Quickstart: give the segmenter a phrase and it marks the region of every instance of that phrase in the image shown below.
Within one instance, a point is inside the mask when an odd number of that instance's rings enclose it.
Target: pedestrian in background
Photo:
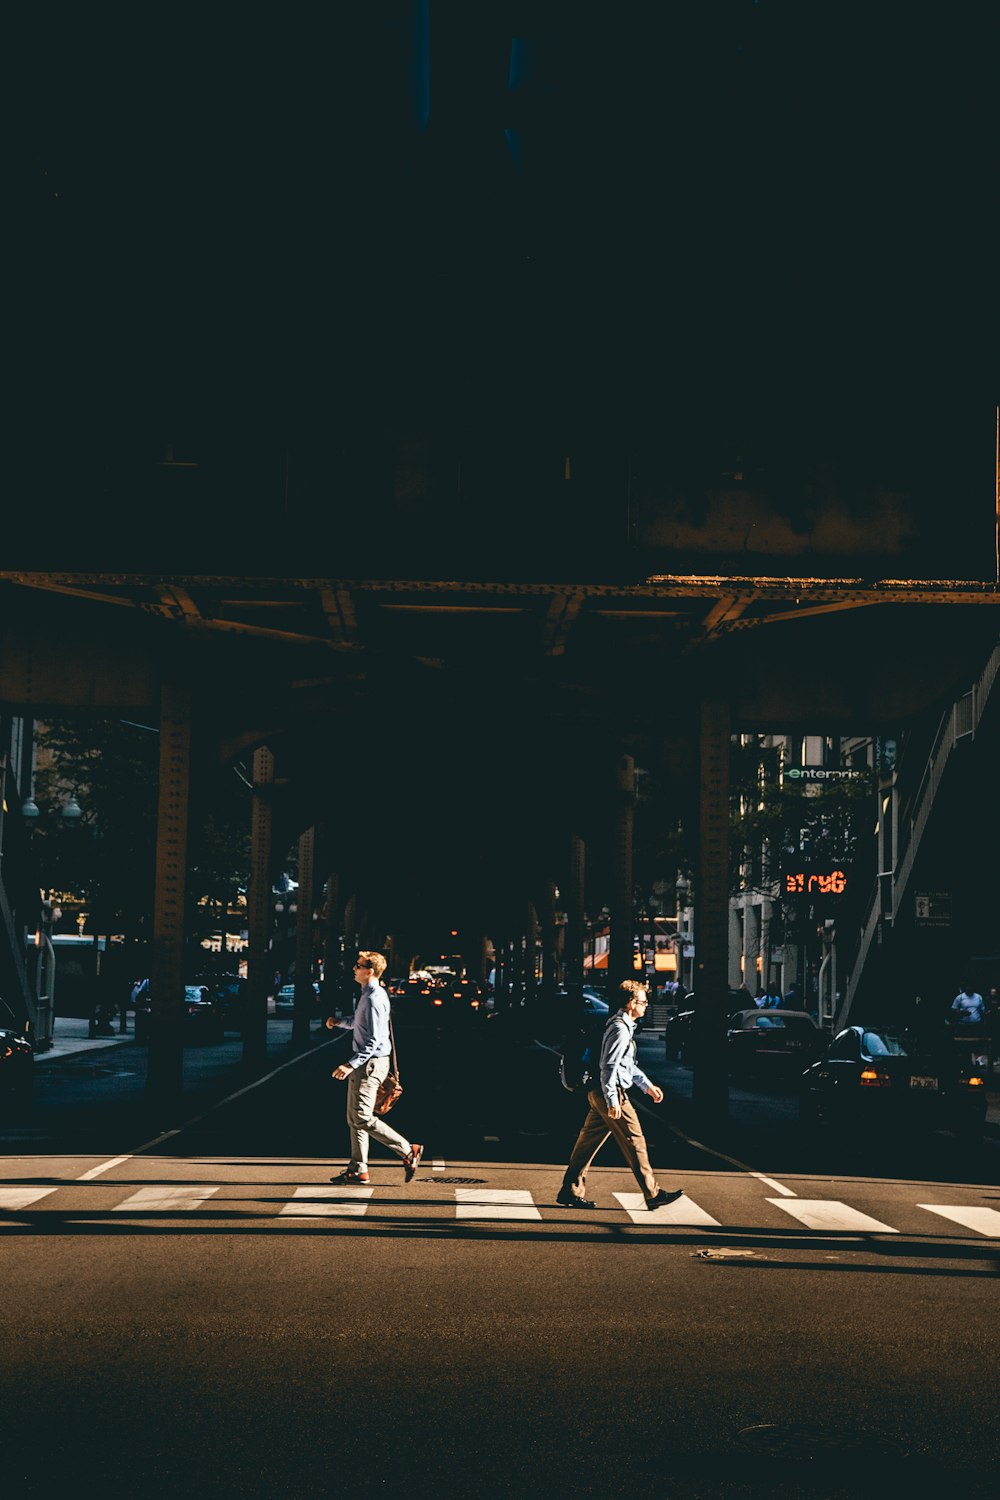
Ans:
[[[635,1107],[627,1095],[630,1088],[637,1085],[655,1104],[662,1102],[664,1094],[637,1065],[634,1035],[638,1021],[645,1015],[648,999],[646,988],[637,981],[628,980],[621,983],[622,1006],[605,1027],[600,1056],[599,1080],[588,1089],[589,1109],[573,1149],[556,1201],[562,1207],[594,1209],[597,1203],[586,1197],[586,1174],[601,1146],[613,1135],[642,1190],[648,1210],[670,1204],[682,1196],[682,1190],[667,1191],[659,1187],[649,1161],[647,1145]]]
[[[332,1078],[348,1082],[346,1111],[351,1143],[351,1160],[345,1170],[330,1180],[339,1184],[367,1184],[370,1180],[368,1170],[369,1142],[371,1137],[402,1158],[406,1183],[412,1180],[424,1150],[423,1145],[409,1142],[373,1112],[379,1086],[388,1074],[392,1049],[390,1030],[390,1000],[380,981],[387,965],[386,957],[378,952],[362,951],[354,968],[354,978],[362,989],[354,1011],[352,1031],[353,1051],[350,1058],[333,1070]],[[331,1015],[324,1024],[332,1030],[339,1024]]]
[[[957,1025],[965,1027],[982,1026],[985,1018],[985,1005],[982,995],[977,992],[970,981],[965,983],[951,1005],[952,1021]]]

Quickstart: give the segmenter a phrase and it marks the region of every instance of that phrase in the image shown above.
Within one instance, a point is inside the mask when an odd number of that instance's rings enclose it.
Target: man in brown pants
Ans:
[[[650,1211],[681,1198],[683,1190],[667,1191],[659,1187],[649,1161],[647,1146],[639,1119],[626,1091],[636,1084],[656,1103],[662,1102],[664,1094],[637,1065],[634,1036],[637,1020],[644,1015],[649,1000],[644,985],[627,979],[620,987],[623,998],[620,1010],[607,1022],[601,1050],[599,1078],[588,1090],[589,1110],[572,1152],[557,1199],[559,1206],[592,1209],[598,1205],[585,1194],[586,1174],[596,1154],[609,1136],[613,1135],[638,1182]]]

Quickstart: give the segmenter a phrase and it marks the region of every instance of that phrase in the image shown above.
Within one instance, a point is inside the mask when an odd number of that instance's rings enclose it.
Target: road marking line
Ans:
[[[768,1198],[768,1202],[780,1208],[812,1229],[821,1230],[869,1231],[896,1234],[897,1230],[841,1202],[834,1200],[796,1200],[792,1202],[779,1198]]]
[[[293,1200],[283,1206],[278,1217],[302,1217],[311,1218],[332,1216],[359,1217],[366,1213],[375,1188],[357,1185],[329,1186],[303,1186],[296,1188]]]
[[[76,1180],[81,1181],[92,1180],[114,1167],[130,1160],[130,1155],[123,1155],[114,1157],[80,1175]]]
[[[431,1165],[432,1171],[441,1172],[446,1171],[447,1164],[444,1159],[433,1159]]]
[[[760,1173],[754,1172],[749,1174],[775,1191],[785,1196],[793,1197],[797,1196],[794,1191],[780,1183]]]
[[[676,1125],[668,1121],[665,1127],[687,1144],[730,1165],[743,1174],[756,1178],[786,1196],[797,1196],[794,1192],[780,1183],[753,1171],[748,1165],[740,1160],[702,1142],[687,1134]],[[651,1120],[656,1118],[652,1111],[639,1100],[636,1104],[637,1111],[648,1115]]]
[[[42,1188],[0,1187],[0,1211],[16,1212],[27,1208],[40,1199],[55,1191],[54,1187]],[[0,1228],[17,1226],[0,1224]]]
[[[213,1186],[193,1186],[157,1185],[140,1188],[121,1203],[114,1205],[113,1211],[138,1212],[194,1209],[218,1191],[221,1184]]]
[[[646,1207],[646,1201],[642,1193],[626,1193],[614,1192],[614,1196],[635,1223],[651,1225],[666,1223],[683,1226],[721,1227],[720,1222],[707,1213],[685,1195],[676,1202],[651,1210]]]
[[[918,1204],[917,1206],[951,1220],[982,1235],[993,1238],[1000,1237],[1000,1211],[986,1207],[971,1207],[929,1204]]]
[[[540,1220],[541,1214],[533,1202],[530,1191],[519,1189],[488,1189],[456,1188],[456,1216],[461,1219]]]

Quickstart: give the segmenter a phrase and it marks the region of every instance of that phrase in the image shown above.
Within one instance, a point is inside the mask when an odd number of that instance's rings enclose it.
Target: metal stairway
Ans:
[[[860,930],[857,949],[849,965],[849,975],[833,1027],[835,1033],[847,1025],[852,1005],[863,976],[866,961],[882,920],[890,922],[900,910],[928,821],[951,755],[956,745],[974,736],[1000,669],[1000,648],[999,644],[993,650],[980,676],[969,691],[944,712],[916,793],[904,825],[898,829],[894,868],[880,873],[872,892]]]

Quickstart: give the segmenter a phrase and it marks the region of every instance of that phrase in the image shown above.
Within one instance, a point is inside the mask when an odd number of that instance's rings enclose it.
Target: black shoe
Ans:
[[[676,1201],[683,1196],[683,1190],[676,1190],[669,1192],[660,1188],[654,1198],[646,1200],[646,1205],[647,1209],[652,1210],[668,1205]]]
[[[413,1179],[425,1149],[422,1144],[413,1143],[409,1154],[403,1158],[404,1172],[404,1180],[408,1183]]]
[[[591,1209],[597,1209],[596,1201],[582,1197],[578,1197],[568,1190],[561,1190],[557,1196],[556,1201],[557,1205],[568,1208]]]
[[[341,1173],[330,1178],[331,1182],[337,1184],[352,1184],[367,1185],[371,1181],[368,1173],[349,1167]]]

